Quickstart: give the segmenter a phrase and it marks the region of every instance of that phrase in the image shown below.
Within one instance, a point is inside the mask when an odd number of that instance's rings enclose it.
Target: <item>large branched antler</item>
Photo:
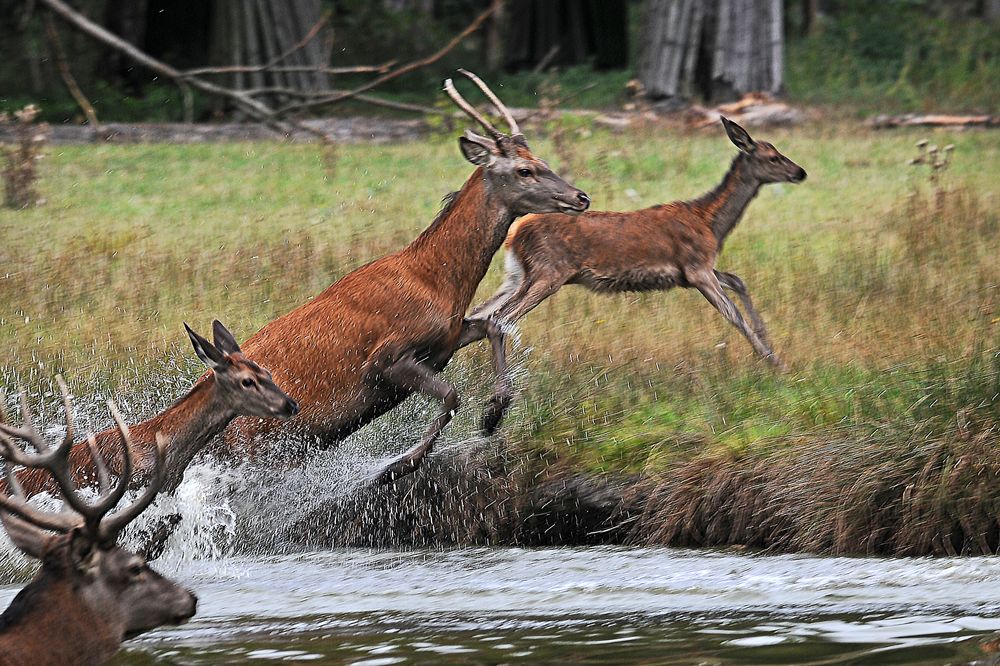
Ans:
[[[88,502],[77,492],[69,462],[69,454],[73,444],[72,406],[67,386],[61,377],[56,376],[62,394],[66,423],[66,433],[59,445],[51,447],[35,429],[24,391],[20,396],[22,423],[20,428],[9,425],[3,407],[4,399],[0,395],[0,456],[3,460],[3,472],[11,495],[0,494],[0,509],[12,513],[42,529],[64,533],[81,526],[95,539],[104,542],[115,540],[120,531],[152,502],[164,480],[164,461],[167,442],[160,434],[156,434],[156,454],[153,476],[149,485],[141,496],[120,512],[108,516],[125,494],[133,469],[132,448],[129,430],[114,402],[109,400],[107,404],[119,431],[123,452],[122,471],[116,484],[112,484],[109,471],[92,435],[87,440],[99,484],[99,496],[94,503]],[[31,507],[10,467],[11,463],[30,468],[44,469],[52,475],[65,502],[76,515],[68,513],[50,514]],[[33,455],[16,444],[13,439],[22,440],[36,450]]]
[[[444,89],[449,96],[465,113],[478,122],[496,141],[508,136],[496,128],[486,117],[481,114],[457,92],[452,80],[448,78],[444,84]],[[463,69],[457,70],[469,79],[480,89],[503,116],[510,129],[510,138],[523,137],[518,125],[512,114],[509,110],[483,81],[473,73]]]

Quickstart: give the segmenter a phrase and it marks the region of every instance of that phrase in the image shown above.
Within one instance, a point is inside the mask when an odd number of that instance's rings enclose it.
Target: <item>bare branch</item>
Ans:
[[[45,30],[59,73],[71,95],[83,111],[89,124],[96,129],[99,128],[99,123],[93,106],[81,90],[70,69],[68,61],[51,14],[45,14],[44,19]]]
[[[438,115],[445,116],[449,114],[437,108],[410,103],[389,100],[369,95],[354,95],[352,99],[375,106],[429,115]],[[308,99],[331,94],[339,91],[306,91],[290,88],[273,86],[269,87],[256,88],[243,90],[245,94],[252,96],[281,95]]]
[[[437,62],[478,29],[502,6],[503,0],[493,0],[490,6],[435,53],[393,69],[394,61],[378,65],[334,68],[322,67],[277,66],[279,63],[314,39],[329,19],[326,15],[310,29],[303,38],[290,49],[274,57],[262,66],[211,67],[180,70],[151,56],[92,21],[61,0],[37,0],[40,4],[83,33],[120,52],[157,74],[175,81],[181,88],[187,118],[191,109],[190,89],[229,100],[240,110],[252,118],[284,134],[290,134],[293,129],[313,135],[328,143],[331,139],[323,133],[288,116],[292,114],[335,104],[351,99],[369,104],[416,113],[442,115],[441,111],[424,106],[391,101],[369,96],[364,93],[401,76]],[[376,78],[351,90],[322,90],[309,93],[278,88],[233,89],[207,80],[201,76],[248,73],[261,73],[266,71],[281,72],[310,72],[336,74],[380,73]],[[274,92],[299,99],[276,109],[260,97]]]
[[[271,66],[267,65],[251,66],[232,66],[206,67],[183,70],[183,74],[187,76],[214,75],[220,75],[238,73],[275,72],[280,73],[313,72],[337,75],[367,73],[385,73],[398,62],[394,60],[378,65],[364,65],[345,67],[286,66]]]
[[[316,37],[324,26],[328,23],[330,16],[330,12],[326,11],[320,18],[307,32],[300,41],[287,50],[264,65],[264,69],[268,69],[276,65],[304,47]]]
[[[355,97],[402,75],[437,62],[468,36],[478,30],[487,19],[500,9],[504,0],[493,0],[489,8],[476,17],[468,26],[452,38],[446,45],[430,56],[419,60],[413,61],[379,77],[350,91],[332,95],[311,101],[289,104],[277,110],[278,115],[310,109],[341,102],[350,98]]]

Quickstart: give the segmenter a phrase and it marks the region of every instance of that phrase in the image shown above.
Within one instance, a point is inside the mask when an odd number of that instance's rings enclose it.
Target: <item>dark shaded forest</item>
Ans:
[[[854,0],[771,0],[754,4],[730,0],[508,0],[440,60],[379,86],[372,94],[399,104],[432,105],[441,75],[462,66],[500,78],[512,103],[533,106],[547,75],[558,71],[568,106],[618,107],[629,98],[625,83],[637,77],[650,101],[675,106],[694,101],[725,102],[751,90],[783,95],[796,102],[894,111],[927,110],[995,112],[1000,81],[1000,0],[888,0],[877,3]],[[438,49],[491,5],[487,0],[313,0],[237,2],[233,0],[75,0],[69,6],[148,55],[179,70],[231,68],[244,70],[211,73],[212,80],[280,106],[326,91],[346,90],[372,79],[372,72],[422,58]],[[9,10],[0,12],[0,59],[13,65],[0,71],[0,110],[38,102],[47,121],[83,121],[85,114],[65,83],[69,74],[103,120],[207,120],[241,115],[237,104],[180,86],[50,14],[45,3],[8,1]],[[350,104],[309,105],[302,114],[411,113],[415,110],[378,108],[353,100]]]

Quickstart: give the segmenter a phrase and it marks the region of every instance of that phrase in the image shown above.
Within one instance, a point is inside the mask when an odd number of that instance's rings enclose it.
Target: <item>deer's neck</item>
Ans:
[[[152,455],[155,445],[155,436],[158,432],[168,439],[168,479],[164,486],[167,491],[173,484],[171,479],[174,468],[184,469],[193,456],[220,433],[237,414],[218,388],[214,374],[210,374],[197,382],[188,393],[162,412],[148,420],[131,427],[136,448],[145,454],[142,467],[148,470],[152,463]]]
[[[98,609],[90,608],[66,580],[52,580],[44,568],[37,578],[20,592],[5,612],[0,617],[0,664],[43,666],[49,664],[104,664],[118,651],[122,638],[121,633],[104,622]]]
[[[198,382],[186,395],[152,418],[129,427],[136,470],[130,482],[134,486],[146,484],[154,462],[155,436],[158,431],[170,442],[167,454],[167,477],[163,487],[165,491],[173,490],[180,481],[183,471],[192,457],[225,428],[236,415],[235,410],[220,396],[214,375],[209,375]],[[88,445],[83,442],[73,445],[68,459],[77,484],[92,485],[97,477]],[[99,452],[114,473],[121,473],[121,444],[119,431],[113,428],[102,432],[95,436]],[[43,469],[31,468],[17,471],[17,478],[25,493],[29,497],[44,491],[54,491],[55,486],[51,476]],[[8,492],[6,483],[0,478],[0,490]]]
[[[501,246],[515,217],[492,193],[482,168],[477,168],[461,189],[448,201],[436,220],[403,251],[408,254],[426,282],[434,286],[439,292],[451,294],[457,315],[464,314],[489,267],[493,256]]]
[[[710,221],[713,234],[720,245],[739,222],[748,206],[760,189],[762,183],[750,174],[747,155],[740,153],[733,161],[723,180],[715,189],[698,199],[695,203],[703,208],[706,218]]]

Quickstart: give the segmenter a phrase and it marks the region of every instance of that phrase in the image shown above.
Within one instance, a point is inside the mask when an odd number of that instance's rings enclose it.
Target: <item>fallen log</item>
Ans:
[[[981,115],[915,114],[905,114],[901,115],[877,115],[868,122],[871,127],[877,129],[888,129],[919,126],[924,127],[995,127],[1000,126],[1000,116]]]

